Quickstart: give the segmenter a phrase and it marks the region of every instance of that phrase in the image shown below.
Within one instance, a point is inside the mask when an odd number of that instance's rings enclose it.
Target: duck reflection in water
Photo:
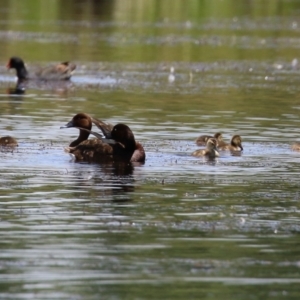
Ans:
[[[22,98],[18,96],[24,95],[27,89],[41,90],[45,90],[50,91],[61,98],[65,98],[68,97],[68,93],[73,90],[74,86],[72,82],[68,81],[30,81],[30,82],[22,80],[18,80],[15,87],[13,88],[8,88],[6,92],[6,93],[19,99]]]
[[[11,115],[17,114],[20,111],[18,111],[22,105],[23,103],[24,97],[23,97],[25,93],[25,88],[21,87],[17,84],[16,87],[12,88],[7,88],[5,92],[9,101],[8,102],[9,110]]]
[[[25,86],[21,83],[17,82],[16,86],[13,88],[8,88],[7,90],[7,94],[12,95],[21,96],[19,95],[24,95],[26,90]]]
[[[122,164],[138,163],[143,164],[145,161],[145,152],[143,146],[138,142],[136,142],[132,130],[126,125],[120,123],[112,127],[112,125],[91,117],[87,114],[83,113],[79,113],[72,118],[66,125],[60,128],[70,128],[74,127],[79,129],[79,135],[77,139],[70,143],[69,147],[65,148],[65,151],[73,155],[77,161],[99,162],[103,163],[110,162]],[[93,122],[101,131],[102,135],[96,132],[91,131]],[[88,139],[90,133],[97,137],[93,139]]]
[[[93,199],[93,202],[97,200],[102,203],[106,201],[123,202],[133,200],[132,196],[135,189],[135,176],[133,176],[134,166],[131,164],[119,164],[110,163],[92,164],[85,162],[72,163],[68,169],[67,176],[71,176],[74,192],[74,197],[78,197],[78,193],[84,193],[82,197],[89,199]]]
[[[108,188],[105,194],[111,194],[113,198],[112,200],[116,202],[132,201],[130,192],[134,192],[135,189],[133,172],[134,170],[134,166],[132,163],[118,162],[115,163],[102,163],[100,167],[103,174],[105,174],[105,178],[100,184]]]

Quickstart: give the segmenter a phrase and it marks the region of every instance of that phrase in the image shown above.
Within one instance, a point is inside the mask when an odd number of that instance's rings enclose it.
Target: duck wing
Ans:
[[[115,125],[109,124],[111,123],[106,123],[98,119],[91,117],[92,123],[96,125],[102,132],[105,137],[109,139],[111,139],[111,133],[114,126]]]
[[[103,138],[103,136],[98,133],[85,128],[77,127],[72,127],[75,128],[88,132],[93,135],[98,139],[105,143],[112,145],[112,144],[116,144],[116,141],[113,139],[106,137],[107,138]]]

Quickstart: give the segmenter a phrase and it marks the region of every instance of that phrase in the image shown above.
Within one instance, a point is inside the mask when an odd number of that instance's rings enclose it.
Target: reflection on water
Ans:
[[[299,152],[292,151],[290,145],[300,139],[299,132],[298,20],[294,13],[300,8],[296,1],[189,1],[102,1],[45,1],[38,5],[33,1],[6,1],[0,8],[0,35],[2,39],[0,77],[1,136],[10,135],[18,140],[20,146],[13,149],[1,149],[0,208],[1,249],[0,254],[0,299],[99,299],[99,295],[109,299],[183,299],[187,298],[264,299],[272,298],[299,299],[299,252],[298,248],[299,218]],[[129,125],[136,137],[145,147],[147,158],[145,165],[76,163],[63,149],[79,134],[77,129],[66,131],[59,130],[60,126],[80,111],[113,124],[121,122]],[[4,69],[5,62],[13,55],[20,55],[33,67],[68,60],[75,61],[78,67],[70,82],[30,81],[20,89],[13,74]],[[237,156],[225,150],[213,161],[194,157],[190,154],[198,148],[195,141],[198,136],[222,131],[226,143],[236,134],[242,135],[244,152]]]
[[[23,95],[25,93],[26,89],[23,85],[19,85],[18,82],[14,88],[8,88],[7,90],[7,94],[12,95]]]

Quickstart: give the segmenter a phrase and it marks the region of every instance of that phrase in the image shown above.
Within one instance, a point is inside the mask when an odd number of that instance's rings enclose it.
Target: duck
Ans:
[[[234,135],[231,140],[230,143],[231,144],[226,144],[223,146],[218,147],[220,151],[221,150],[228,150],[232,152],[239,152],[243,151],[242,140],[241,136],[239,135]]]
[[[18,143],[16,139],[10,136],[2,136],[4,137],[0,137],[0,146],[1,146],[4,147],[2,146],[13,147],[18,146]]]
[[[106,123],[101,120],[91,117],[91,119],[92,123],[98,127],[102,132],[106,139],[112,139],[112,133],[114,125],[110,124],[111,123]],[[145,151],[141,143],[137,142],[136,143],[136,147],[131,159],[131,162],[145,162],[146,156]]]
[[[7,66],[8,69],[16,69],[16,73],[18,80],[18,82],[22,82],[30,79],[45,80],[68,80],[72,77],[73,72],[76,68],[76,65],[67,61],[59,63],[59,64],[46,67],[41,69],[37,71],[33,74],[30,74],[26,68],[24,61],[20,57],[14,56],[9,59]]]
[[[206,145],[208,139],[211,138],[215,138],[217,141],[217,147],[225,147],[223,146],[228,145],[223,141],[223,137],[222,133],[218,132],[214,134],[214,136],[207,135],[203,135],[197,138],[196,140],[196,144],[199,146]]]
[[[192,155],[197,157],[201,156],[203,157],[214,158],[219,157],[219,153],[217,149],[217,142],[216,138],[208,138],[205,149],[200,149],[193,152]]]
[[[85,113],[77,113],[66,125],[60,128],[70,128],[74,127],[79,129],[79,136],[73,141],[70,144],[65,150],[69,153],[75,156],[76,160],[95,161],[103,161],[112,160],[144,163],[146,157],[144,149],[140,143],[135,141],[135,137],[130,128],[126,125],[121,123],[114,125],[109,124],[94,118]],[[104,137],[99,133],[91,131],[93,122],[101,130]],[[88,139],[90,134],[91,134],[97,137],[93,139]]]
[[[292,146],[292,150],[296,151],[300,151],[300,142],[295,142]]]

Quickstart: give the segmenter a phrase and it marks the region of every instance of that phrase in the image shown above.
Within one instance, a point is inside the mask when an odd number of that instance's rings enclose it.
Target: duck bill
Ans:
[[[10,61],[9,61],[6,66],[7,69],[11,69],[11,66]]]
[[[65,125],[60,127],[60,129],[69,128],[74,127],[74,124],[72,120]]]

